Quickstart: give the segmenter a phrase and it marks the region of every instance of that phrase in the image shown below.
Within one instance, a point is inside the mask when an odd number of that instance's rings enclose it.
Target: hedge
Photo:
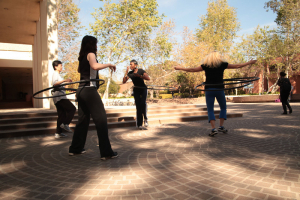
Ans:
[[[172,99],[172,94],[160,94],[159,97],[159,99]]]

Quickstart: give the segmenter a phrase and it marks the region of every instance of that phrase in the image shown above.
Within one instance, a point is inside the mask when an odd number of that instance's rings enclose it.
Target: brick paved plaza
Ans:
[[[97,144],[96,131],[89,131],[86,147],[87,153],[71,157],[68,152],[72,134],[67,138],[57,139],[48,135],[4,139],[0,139],[0,199],[65,199],[88,200],[101,199],[105,200],[144,199],[180,199],[184,200],[201,199],[233,199],[237,200],[264,199],[300,199],[300,103],[292,103],[293,111],[292,115],[280,115],[282,111],[281,103],[245,104],[234,104],[228,103],[228,112],[241,112],[245,115],[241,118],[229,118],[225,124],[229,130],[229,134],[219,134],[212,138],[207,136],[210,130],[209,124],[205,121],[188,122],[151,127],[143,131],[132,128],[109,129],[113,149],[120,154],[119,158],[101,161]]]

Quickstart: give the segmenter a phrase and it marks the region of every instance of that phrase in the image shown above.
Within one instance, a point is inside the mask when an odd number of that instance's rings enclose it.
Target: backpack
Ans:
[[[291,90],[291,84],[289,80],[290,79],[285,78],[281,81],[280,90],[287,92],[290,92]]]

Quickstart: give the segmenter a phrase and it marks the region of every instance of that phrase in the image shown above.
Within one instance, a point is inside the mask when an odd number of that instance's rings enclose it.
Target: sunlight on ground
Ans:
[[[8,150],[12,150],[24,148],[27,146],[24,144],[22,145],[13,145],[7,148]]]
[[[268,131],[264,130],[255,129],[251,129],[239,128],[240,129],[235,129],[235,130],[243,132],[251,132],[254,133],[252,132],[257,133],[268,133]]]
[[[0,164],[0,168],[2,172],[9,173],[10,173],[20,170],[21,167],[24,167],[24,165],[23,161],[14,161],[14,163],[13,164],[9,163],[4,164]]]
[[[256,138],[273,138],[276,136],[270,135],[265,135],[253,133],[247,133],[242,135],[244,135],[244,136]]]
[[[69,141],[56,141],[52,142],[50,141],[47,141],[39,143],[42,145],[40,146],[53,146],[60,145],[71,142]]]
[[[296,129],[300,129],[300,126],[295,126],[291,125],[287,124],[289,125],[284,125],[272,124],[268,124],[265,126],[274,127],[289,128],[289,129],[292,128]]]

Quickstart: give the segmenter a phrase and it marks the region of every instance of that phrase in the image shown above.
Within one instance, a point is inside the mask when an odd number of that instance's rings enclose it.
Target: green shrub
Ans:
[[[240,95],[247,93],[243,90],[238,90],[237,93],[239,95]]]
[[[159,91],[159,94],[168,94],[168,90],[162,90],[164,91]]]
[[[160,94],[159,97],[159,99],[172,99],[172,94]]]
[[[188,98],[190,96],[189,93],[174,93],[174,97],[181,98]]]
[[[133,98],[135,97],[132,96],[128,97],[110,97],[107,99],[122,99]]]

